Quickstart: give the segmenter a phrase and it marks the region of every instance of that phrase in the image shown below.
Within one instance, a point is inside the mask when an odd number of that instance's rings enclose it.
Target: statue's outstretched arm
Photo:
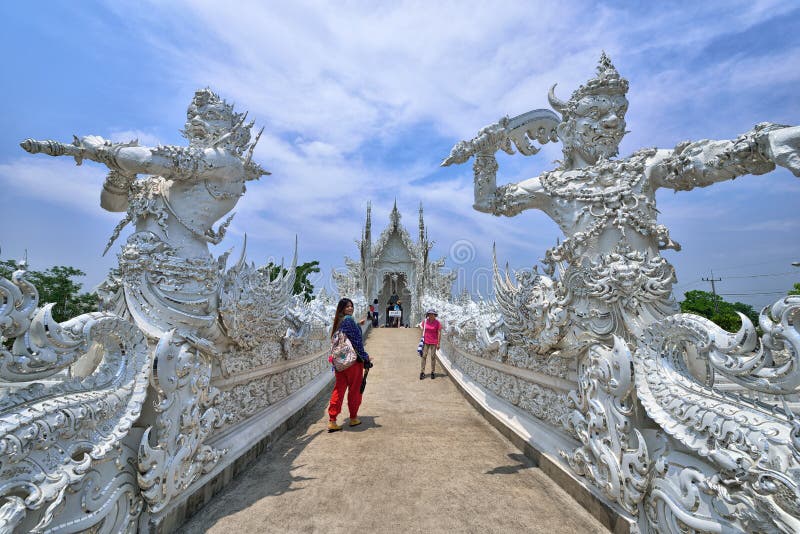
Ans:
[[[800,127],[790,127],[768,123],[761,123],[752,130],[733,140],[704,140],[679,144],[671,153],[666,153],[656,161],[650,173],[653,184],[657,187],[664,187],[676,190],[690,190],[696,187],[702,187],[748,174],[760,175],[774,170],[776,164],[787,168],[796,176],[800,176]]]
[[[85,159],[102,163],[112,171],[129,176],[140,174],[154,174],[176,179],[206,178],[223,172],[228,163],[224,154],[212,151],[211,158],[218,161],[209,161],[209,155],[204,150],[184,147],[160,146],[155,148],[140,146],[135,141],[130,143],[114,143],[97,136],[88,136],[80,138],[75,137],[72,144],[65,144],[51,140],[41,141],[27,139],[21,143],[22,148],[31,153],[43,153],[53,156],[67,155],[74,157],[78,166]]]

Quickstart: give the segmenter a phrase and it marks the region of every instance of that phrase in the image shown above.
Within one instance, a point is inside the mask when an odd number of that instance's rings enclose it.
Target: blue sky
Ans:
[[[96,134],[123,141],[136,137],[144,144],[178,144],[187,106],[195,90],[208,85],[266,128],[254,159],[274,174],[250,184],[225,241],[213,251],[238,250],[247,232],[249,258],[259,264],[291,255],[296,233],[301,261],[320,259],[324,271],[317,285],[329,285],[330,269],[342,268],[344,255],[355,256],[367,200],[372,201],[374,236],[385,226],[395,197],[409,231],[415,236],[417,206],[423,202],[435,256],[456,256],[460,286],[486,293],[493,241],[497,243],[498,259],[516,268],[531,268],[560,235],[554,223],[540,213],[528,212],[513,218],[497,218],[473,211],[471,166],[438,167],[454,143],[501,117],[547,106],[546,91],[556,81],[562,99],[591,75],[603,49],[630,83],[628,133],[620,148],[624,156],[643,146],[671,147],[684,139],[733,138],[763,121],[800,125],[800,8],[793,2],[728,0],[717,2],[291,2],[266,6],[259,2],[98,2],[0,3],[4,28],[0,40],[4,54],[0,140],[1,258],[21,258],[26,248],[33,269],[63,263],[87,271],[86,287],[96,285],[116,262],[115,254],[100,255],[119,216],[98,207],[104,168],[91,162],[77,168],[71,159],[26,155],[17,144],[26,137],[69,141],[72,135]],[[685,290],[709,288],[701,279],[714,271],[721,294],[761,307],[779,296],[767,293],[788,289],[800,276],[790,262],[800,260],[800,180],[781,169],[762,177],[749,176],[689,193],[658,192],[661,219],[684,250],[664,254],[677,268],[679,298]],[[550,144],[536,156],[501,157],[498,183],[521,180],[552,167],[561,150]]]

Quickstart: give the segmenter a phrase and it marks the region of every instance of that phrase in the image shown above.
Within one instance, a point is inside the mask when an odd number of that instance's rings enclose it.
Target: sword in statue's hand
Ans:
[[[520,153],[528,156],[538,153],[542,148],[535,145],[534,141],[544,144],[558,139],[557,128],[560,123],[558,115],[549,110],[537,109],[512,118],[504,117],[497,122],[481,129],[473,139],[459,142],[453,147],[449,156],[440,165],[448,166],[454,163],[459,164],[466,162],[470,157],[475,156],[473,165],[474,179],[475,209],[482,211],[492,212],[494,208],[494,198],[496,187],[496,175],[498,167],[495,156],[497,150],[502,150],[508,154],[515,154],[514,145]]]
[[[558,139],[556,130],[560,120],[557,114],[549,110],[543,109],[536,109],[512,118],[504,117],[497,122],[482,128],[474,138],[468,141],[461,141],[453,147],[449,156],[442,162],[441,166],[464,163],[472,156],[493,156],[499,149],[509,154],[515,153],[512,143],[521,154],[528,155],[533,155],[539,152],[542,148],[535,145],[533,141],[538,141],[542,145]]]

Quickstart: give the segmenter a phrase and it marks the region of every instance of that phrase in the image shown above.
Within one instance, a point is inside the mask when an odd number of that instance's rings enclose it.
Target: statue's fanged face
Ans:
[[[609,158],[618,154],[618,148],[625,131],[624,117],[628,107],[628,102],[625,96],[628,89],[628,81],[620,76],[608,57],[603,53],[597,66],[597,75],[575,90],[567,103],[555,96],[555,84],[550,90],[548,96],[551,106],[562,115],[563,121],[558,128],[558,134],[563,144],[564,164],[567,168],[575,164],[574,156],[579,156],[586,163],[593,165],[602,157]]]
[[[231,130],[233,126],[233,119],[232,115],[225,105],[221,103],[209,102],[198,105],[194,102],[190,107],[187,113],[187,121],[185,125],[185,131],[189,140],[206,141],[210,141]]]
[[[575,108],[572,129],[574,149],[582,153],[585,160],[592,163],[596,162],[601,156],[612,157],[617,155],[619,145],[625,133],[626,123],[624,119],[628,104],[626,97],[620,94],[606,95],[588,95],[579,100]]]
[[[233,149],[240,155],[250,140],[250,130],[253,123],[244,124],[246,114],[238,114],[233,111],[233,106],[224,101],[214,92],[207,88],[196,92],[194,97],[187,110],[187,118],[183,132],[184,136],[189,140],[191,145],[207,147],[212,146],[223,146]]]

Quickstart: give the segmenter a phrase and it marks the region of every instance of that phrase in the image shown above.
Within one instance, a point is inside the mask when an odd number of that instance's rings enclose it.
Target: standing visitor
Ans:
[[[379,323],[378,300],[379,299],[374,299],[373,303],[370,307],[372,314],[371,321],[372,319],[372,326],[376,328],[378,327]]]
[[[352,427],[362,423],[357,417],[362,398],[361,387],[365,366],[368,368],[372,366],[369,355],[364,349],[361,330],[359,326],[352,317],[354,306],[352,300],[343,297],[338,303],[331,331],[331,339],[339,330],[346,335],[356,352],[357,360],[353,365],[341,371],[335,371],[335,384],[331,397],[328,411],[329,415],[328,432],[335,432],[341,430],[342,426],[337,424],[337,418],[341,410],[346,390],[350,420],[348,425]],[[358,323],[363,324],[366,319],[361,319]]]
[[[394,289],[392,294],[389,298],[387,305],[386,312],[386,326],[390,327],[394,326],[394,318],[390,317],[389,311],[398,309],[395,307],[399,298],[399,297]]]
[[[426,318],[421,322],[419,326],[423,331],[423,340],[424,342],[421,363],[420,380],[425,378],[426,359],[430,355],[431,365],[431,371],[430,378],[435,379],[435,358],[436,352],[439,348],[441,335],[441,324],[436,317],[438,314],[435,309],[428,309],[426,313]]]

